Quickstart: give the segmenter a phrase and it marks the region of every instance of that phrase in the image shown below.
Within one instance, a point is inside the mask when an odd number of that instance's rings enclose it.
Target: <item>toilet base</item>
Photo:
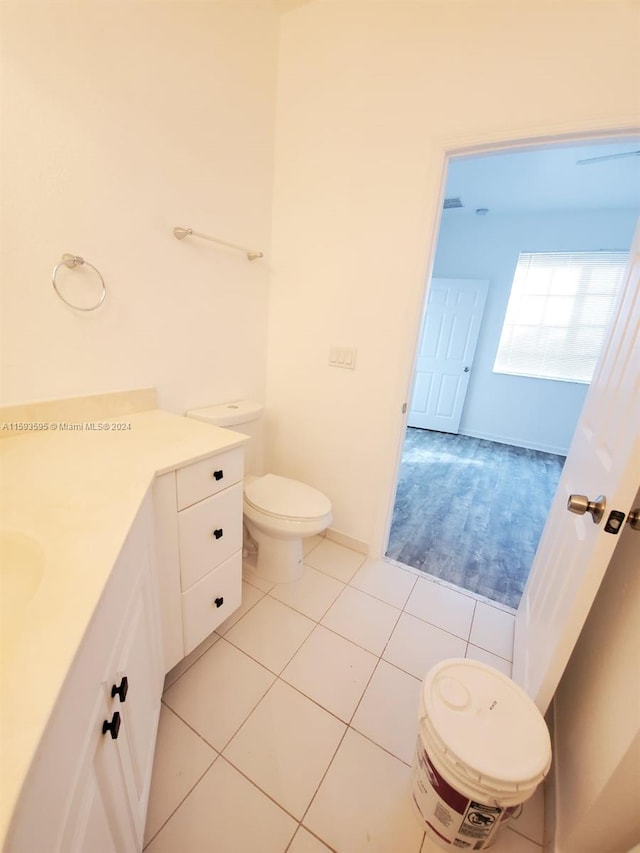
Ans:
[[[252,525],[248,524],[249,533],[257,548],[255,571],[260,577],[274,583],[283,583],[297,581],[302,575],[304,571],[302,537],[280,539],[263,533]]]

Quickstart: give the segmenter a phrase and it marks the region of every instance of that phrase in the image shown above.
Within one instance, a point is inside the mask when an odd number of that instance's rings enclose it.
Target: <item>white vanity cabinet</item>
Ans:
[[[166,671],[170,669],[197,646],[241,604],[242,542],[243,448],[236,447],[158,477],[154,491],[161,584],[161,603]]]
[[[19,798],[5,847],[5,853],[33,853],[46,850],[52,853],[138,853],[142,846],[164,672],[162,654],[151,501],[148,496],[137,515],[65,681]]]

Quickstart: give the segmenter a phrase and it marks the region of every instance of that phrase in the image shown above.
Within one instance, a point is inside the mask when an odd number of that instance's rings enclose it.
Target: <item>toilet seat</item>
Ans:
[[[328,498],[320,492],[312,487],[299,481],[272,474],[268,474],[261,477],[256,478],[245,484],[244,495],[246,503],[257,511],[276,518],[297,521],[308,519],[317,519],[331,512],[331,504]]]

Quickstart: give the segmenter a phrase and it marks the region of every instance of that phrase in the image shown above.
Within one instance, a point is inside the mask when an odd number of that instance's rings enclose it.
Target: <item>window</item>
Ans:
[[[621,284],[628,256],[627,252],[592,252],[588,253],[520,253],[518,260],[493,372],[565,381],[589,383],[610,321]]]

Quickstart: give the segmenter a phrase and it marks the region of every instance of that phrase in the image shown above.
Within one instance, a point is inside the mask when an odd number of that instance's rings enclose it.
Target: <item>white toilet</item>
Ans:
[[[252,440],[245,445],[245,469],[243,507],[245,527],[257,548],[256,573],[272,582],[290,582],[299,578],[303,571],[303,539],[320,533],[328,527],[332,520],[332,509],[330,500],[319,491],[299,481],[271,474],[262,474],[262,457],[261,404],[250,401],[238,401],[187,411],[187,416],[221,427],[228,427],[249,436]]]

